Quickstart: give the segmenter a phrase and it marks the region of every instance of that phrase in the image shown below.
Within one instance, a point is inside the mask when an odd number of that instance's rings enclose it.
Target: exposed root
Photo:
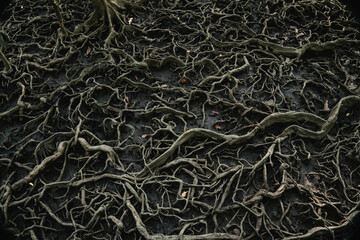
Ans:
[[[1,218],[16,231],[19,238],[30,239],[319,239],[341,238],[358,223],[360,192],[360,118],[359,73],[360,33],[354,24],[348,21],[342,6],[331,1],[266,1],[138,0],[40,1],[18,0],[8,14],[10,18],[3,23],[0,31],[7,45],[1,48],[0,97],[0,161],[1,181],[0,190]]]

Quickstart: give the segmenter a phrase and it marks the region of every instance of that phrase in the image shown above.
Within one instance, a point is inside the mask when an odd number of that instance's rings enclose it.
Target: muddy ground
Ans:
[[[203,0],[119,1],[102,0],[88,1],[68,0],[46,1],[17,0],[3,16],[1,24],[0,99],[0,123],[1,219],[22,239],[341,239],[353,226],[359,211],[360,189],[360,27],[338,1],[290,1],[286,0],[212,1]]]

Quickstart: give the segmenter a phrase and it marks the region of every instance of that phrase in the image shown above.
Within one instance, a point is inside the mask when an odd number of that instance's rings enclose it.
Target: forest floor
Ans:
[[[5,12],[0,25],[0,48],[3,54],[0,63],[0,193],[1,219],[11,227],[20,239],[327,239],[341,239],[360,207],[360,27],[337,1],[240,0],[183,0],[95,1],[105,3],[94,10],[93,1],[67,0],[18,0]]]

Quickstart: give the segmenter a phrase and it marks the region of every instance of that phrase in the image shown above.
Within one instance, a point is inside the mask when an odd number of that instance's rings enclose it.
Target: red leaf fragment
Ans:
[[[219,115],[219,112],[215,111],[216,110],[212,110],[212,113],[218,115]]]
[[[187,80],[184,76],[183,78],[181,78],[180,82],[183,84],[187,82]]]
[[[126,97],[125,99],[128,104],[131,104],[131,101],[129,97]]]
[[[221,127],[217,124],[214,125],[214,126],[216,130],[221,130]]]

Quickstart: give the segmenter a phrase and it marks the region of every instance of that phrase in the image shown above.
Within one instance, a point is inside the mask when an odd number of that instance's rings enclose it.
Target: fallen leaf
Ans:
[[[309,181],[307,177],[305,175],[304,184],[304,185],[309,187],[313,187],[313,184]]]
[[[215,111],[216,110],[212,110],[212,113],[218,115],[219,115],[219,112]]]
[[[171,99],[171,97],[169,97],[167,101],[169,103]]]
[[[143,134],[141,137],[142,139],[143,137],[143,139],[147,137],[147,134]]]
[[[86,56],[88,56],[91,52],[91,48],[89,47],[88,47],[86,52]]]
[[[182,192],[181,196],[185,198],[187,195],[188,191],[183,191],[185,192]]]
[[[214,126],[216,130],[221,130],[221,127],[217,124],[214,125]]]
[[[164,88],[168,87],[168,85],[166,84],[162,84],[161,87]]]
[[[328,104],[328,100],[326,100],[324,104],[324,111],[329,111],[330,110]]]
[[[183,78],[181,78],[180,82],[183,84],[187,82],[187,80],[184,76]]]
[[[131,104],[131,101],[129,97],[126,97],[125,99],[128,104]]]
[[[35,185],[31,182],[29,182],[29,185],[33,187]]]
[[[263,101],[263,103],[269,106],[275,106],[275,103],[273,99],[270,99],[266,101]]]
[[[350,117],[350,113],[346,113],[347,118],[349,115]]]
[[[138,76],[135,75],[135,80],[137,81],[138,80]]]
[[[129,18],[128,24],[129,23],[131,25],[133,21],[133,18]]]

